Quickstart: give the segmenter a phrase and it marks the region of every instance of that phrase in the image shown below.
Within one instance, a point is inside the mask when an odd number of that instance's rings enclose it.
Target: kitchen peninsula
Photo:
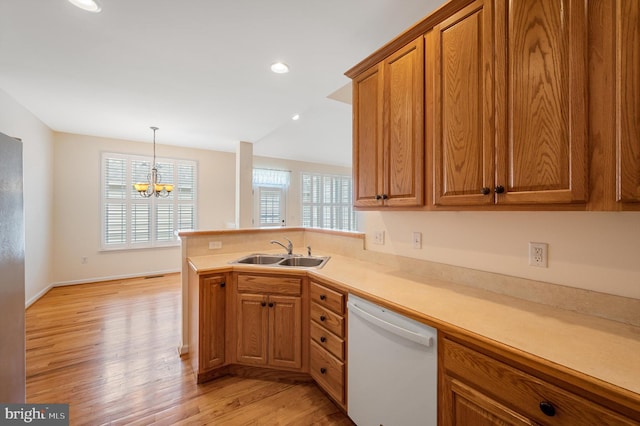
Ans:
[[[190,282],[188,276],[240,272],[275,274],[272,268],[256,265],[233,265],[228,263],[247,254],[259,252],[274,252],[269,240],[286,236],[294,242],[294,253],[301,253],[302,247],[312,246],[315,255],[331,255],[331,260],[321,269],[298,269],[294,274],[326,284],[334,289],[364,297],[438,329],[440,333],[440,394],[448,384],[448,365],[444,361],[458,349],[467,351],[515,374],[569,396],[568,406],[576,406],[581,410],[595,408],[598,417],[605,408],[608,413],[596,419],[613,419],[611,424],[633,424],[640,421],[640,366],[636,360],[640,349],[640,309],[637,300],[590,292],[581,313],[509,296],[510,277],[372,252],[364,249],[363,234],[300,228],[280,228],[259,230],[234,230],[181,233],[183,258],[183,353],[188,352],[189,344],[189,320],[189,288],[199,282]],[[542,292],[552,291],[569,302],[578,290],[543,283]],[[597,308],[600,297],[611,310],[597,313],[611,318],[597,317],[587,310],[589,305]],[[481,282],[495,280],[501,288],[491,291],[468,284],[472,281]],[[221,241],[222,249],[212,250],[208,248],[211,241]],[[453,374],[463,374],[452,363]],[[300,325],[304,331],[308,323]],[[276,273],[289,274],[289,270]]]

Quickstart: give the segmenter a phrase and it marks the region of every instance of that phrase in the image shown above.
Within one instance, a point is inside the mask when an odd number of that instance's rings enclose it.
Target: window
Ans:
[[[147,248],[177,244],[176,230],[196,229],[196,213],[197,205],[196,188],[197,162],[184,160],[157,159],[158,172],[162,182],[175,184],[174,191],[166,198],[157,197],[143,198],[132,188],[133,182],[144,182],[148,180],[152,159],[147,157],[113,153],[102,153],[102,249],[108,250],[113,249]]]
[[[267,169],[253,169],[253,178],[254,204],[255,205],[254,222],[258,227],[280,226],[285,224],[286,210],[286,193],[290,180],[290,171]]]
[[[343,230],[357,230],[356,216],[352,206],[352,176],[325,175],[308,173],[302,173],[302,225],[306,227],[313,227]]]

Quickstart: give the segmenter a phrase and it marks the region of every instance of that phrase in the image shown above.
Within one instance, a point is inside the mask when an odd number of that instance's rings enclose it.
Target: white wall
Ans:
[[[0,132],[23,140],[23,156],[25,227],[25,298],[28,304],[38,295],[49,287],[51,266],[50,253],[53,232],[51,216],[53,197],[53,183],[51,178],[53,167],[53,134],[42,122],[5,92],[0,89]]]
[[[640,212],[364,212],[367,249],[492,272],[640,299]],[[549,243],[548,269],[528,266],[528,244],[529,241]],[[422,249],[412,249],[412,231],[421,231],[423,240]],[[385,230],[385,245],[373,245],[373,232]]]
[[[301,226],[301,172],[308,172],[341,175],[351,175],[351,168],[314,163],[288,160],[266,157],[254,156],[253,163],[254,168],[267,168],[291,171],[291,181],[287,196],[287,213],[287,226]]]
[[[53,211],[53,221],[55,232],[52,254],[53,261],[52,282],[56,284],[92,281],[181,270],[180,247],[116,251],[100,251],[101,214],[100,205],[100,161],[102,151],[132,154],[152,155],[152,144],[63,133],[55,133],[55,169],[52,176],[55,187],[55,201]],[[200,229],[221,229],[234,220],[235,168],[235,154],[184,148],[157,144],[157,156],[194,160],[198,162],[198,224]],[[83,257],[87,257],[87,264],[81,262]]]

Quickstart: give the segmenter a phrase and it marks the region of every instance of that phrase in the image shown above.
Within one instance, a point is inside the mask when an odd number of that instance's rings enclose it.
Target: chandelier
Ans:
[[[158,172],[156,161],[155,142],[155,134],[159,127],[150,127],[153,131],[153,162],[151,171],[147,177],[148,182],[139,182],[133,184],[133,188],[143,197],[147,198],[153,195],[157,197],[167,197],[174,189],[174,184],[165,184],[161,183],[161,176]]]

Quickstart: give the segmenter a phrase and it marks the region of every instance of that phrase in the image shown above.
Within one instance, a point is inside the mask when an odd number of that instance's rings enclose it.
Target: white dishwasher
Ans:
[[[359,426],[437,426],[437,330],[358,297],[349,294],[347,306],[349,314],[348,325],[348,415]]]

